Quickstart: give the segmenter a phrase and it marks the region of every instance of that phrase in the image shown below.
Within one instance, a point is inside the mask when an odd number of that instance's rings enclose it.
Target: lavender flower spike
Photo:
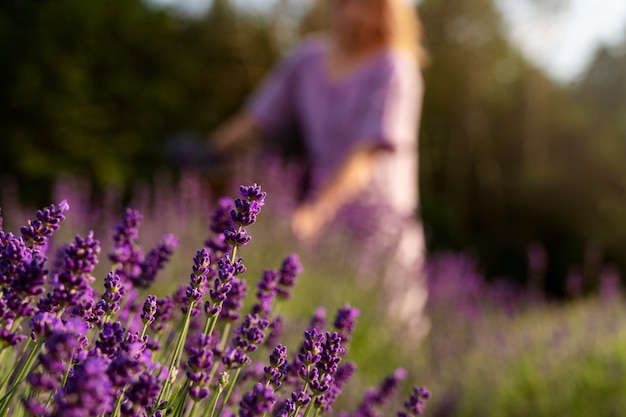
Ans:
[[[82,363],[75,366],[73,375],[68,381],[64,388],[57,394],[56,399],[57,406],[50,417],[61,417],[98,416],[112,410],[113,400],[111,396],[111,383],[107,376],[106,370],[108,365],[103,358],[96,356],[90,356]]]
[[[260,185],[255,184],[251,186],[240,186],[240,194],[243,198],[235,199],[235,209],[231,210],[231,218],[236,227],[232,227],[224,231],[225,241],[235,247],[244,246],[251,240],[244,227],[255,223],[257,215],[259,214],[264,203],[266,193],[261,191]]]
[[[344,342],[348,341],[352,333],[354,328],[355,320],[359,315],[359,310],[351,307],[347,302],[343,307],[338,310],[334,323],[335,328],[342,338]]]
[[[146,300],[143,306],[143,310],[141,316],[142,321],[145,326],[150,325],[154,321],[157,309],[157,297],[153,295],[149,295]]]
[[[65,218],[62,212],[69,210],[69,205],[65,199],[59,203],[58,207],[53,204],[42,210],[38,210],[36,213],[36,220],[29,220],[27,226],[23,226],[20,230],[25,241],[30,247],[45,247],[48,239],[52,234],[54,232],[59,229],[59,225]]]
[[[240,403],[239,416],[242,417],[260,417],[271,411],[272,407],[277,400],[277,396],[271,387],[265,387],[262,383],[258,383],[253,387],[252,391],[246,393]]]
[[[302,272],[303,268],[297,255],[293,254],[285,258],[280,269],[279,274],[280,275],[277,292],[278,296],[283,299],[289,299],[291,290],[295,284],[295,281],[298,275]]]
[[[425,406],[425,400],[429,399],[431,395],[429,391],[425,387],[413,387],[413,393],[405,403],[404,402],[405,411],[398,412],[397,417],[413,417],[422,414],[424,410]]]

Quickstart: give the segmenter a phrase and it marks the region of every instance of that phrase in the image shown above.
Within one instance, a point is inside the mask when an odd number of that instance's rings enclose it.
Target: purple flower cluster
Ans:
[[[142,288],[149,288],[154,281],[159,270],[163,269],[166,262],[170,259],[174,252],[174,250],[178,245],[178,241],[171,233],[162,238],[162,240],[157,243],[156,247],[149,251],[144,260],[140,265],[141,272],[138,277],[134,278],[133,283],[134,286]]]
[[[249,226],[256,222],[257,215],[259,214],[264,203],[266,193],[262,191],[260,186],[255,184],[251,186],[240,186],[240,192],[241,198],[235,199],[235,209],[231,210],[231,218],[234,226],[224,231],[225,241],[229,244],[235,247],[245,246],[251,238],[246,232],[245,227]]]
[[[208,250],[203,248],[198,250],[193,260],[192,272],[190,275],[190,283],[185,292],[185,302],[186,308],[192,308],[198,302],[199,302],[206,292],[207,288],[207,281],[210,279],[214,272],[210,267],[210,259]]]
[[[189,388],[189,394],[194,401],[199,401],[209,396],[209,390],[208,385],[210,381],[210,371],[213,365],[213,353],[211,340],[211,336],[206,336],[201,334],[197,336],[196,343],[190,348],[189,357],[187,363],[188,369],[186,374],[191,384]]]
[[[423,413],[425,406],[425,400],[429,399],[431,395],[429,391],[425,387],[413,387],[413,392],[409,399],[404,403],[405,411],[398,412],[398,417],[408,417],[420,415]]]
[[[171,234],[166,234],[146,256],[137,242],[139,235],[139,227],[144,217],[136,210],[127,208],[120,223],[116,227],[113,237],[114,242],[113,251],[109,254],[109,258],[116,266],[115,272],[121,277],[125,287],[148,288],[154,281],[159,270],[163,269],[165,263],[169,260],[178,244],[178,240]]]
[[[89,232],[85,238],[76,236],[74,241],[65,247],[62,255],[60,269],[52,278],[53,282],[53,288],[46,298],[46,304],[49,311],[57,311],[62,308],[79,306],[86,296],[90,296],[91,285],[95,279],[91,274],[98,261],[97,257],[100,251],[100,246],[98,241],[94,237],[93,232]]]
[[[42,210],[36,211],[36,220],[29,220],[27,226],[23,226],[20,230],[27,245],[32,248],[45,248],[48,240],[55,231],[59,229],[61,222],[66,219],[62,212],[69,210],[69,204],[64,200],[59,203],[58,207],[53,204]]]
[[[269,321],[256,314],[248,314],[235,331],[235,336],[232,344],[227,350],[221,360],[227,368],[232,369],[240,368],[252,362],[247,354],[255,351],[262,342],[265,336],[264,330],[269,326]]]
[[[211,260],[216,261],[231,250],[230,246],[226,241],[224,233],[227,230],[234,229],[235,225],[231,216],[231,211],[235,211],[235,205],[233,200],[227,197],[219,198],[211,220],[210,229],[214,236],[205,241],[205,246],[210,249],[211,254],[215,257]]]
[[[295,284],[296,279],[303,270],[302,266],[297,255],[293,254],[284,259],[279,272],[280,277],[278,283],[277,294],[279,298],[288,299],[291,297],[291,290]]]
[[[348,342],[354,328],[356,318],[359,316],[359,312],[357,308],[352,308],[349,304],[345,304],[344,307],[340,308],[337,313],[334,322],[334,326],[335,330],[339,333],[343,341]]]
[[[112,410],[113,404],[113,399],[110,394],[111,384],[106,372],[107,366],[106,360],[97,356],[90,356],[81,363],[77,364],[74,368],[73,373],[65,385],[55,397],[55,410],[51,413],[50,417],[70,417],[97,416]]]
[[[398,390],[400,384],[406,377],[406,371],[400,367],[391,375],[385,378],[378,388],[369,389],[365,391],[362,401],[354,412],[350,414],[345,413],[341,417],[376,417],[381,415],[377,410],[377,408],[384,406]]]
[[[145,254],[138,242],[141,213],[127,208],[115,231],[109,260],[113,263],[99,292],[94,286],[100,244],[92,231],[61,247],[49,274],[44,250],[52,233],[58,229],[68,207],[66,202],[37,212],[37,218],[22,229],[22,237],[0,230],[0,355],[10,355],[7,375],[0,379],[0,417],[21,407],[27,415],[50,417],[123,416],[152,417],[170,416],[258,416],[311,417],[328,413],[355,370],[353,363],[343,360],[359,311],[347,304],[338,310],[332,331],[326,331],[325,309],[317,308],[298,351],[289,359],[286,346],[279,343],[284,321],[274,303],[288,299],[302,267],[296,254],[286,257],[278,270],[265,269],[257,287],[256,296],[246,316],[241,312],[247,292],[243,259],[236,257],[237,249],[251,240],[245,228],[255,222],[267,195],[256,185],[240,187],[240,199],[221,199],[210,223],[214,237],[194,255],[189,284],[181,286],[175,293],[161,297],[145,294],[179,243],[169,234]],[[362,406],[349,417],[369,415],[364,412],[387,402],[402,378],[400,370],[377,390],[368,390]],[[417,388],[399,417],[419,415],[429,392]],[[266,363],[258,359],[264,348],[272,349]],[[202,305],[206,314],[204,329],[197,313]],[[29,331],[23,330],[19,323],[28,323]]]

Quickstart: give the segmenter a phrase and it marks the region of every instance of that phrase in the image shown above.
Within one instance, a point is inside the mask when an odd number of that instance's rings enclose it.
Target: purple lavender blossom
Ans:
[[[238,348],[241,349],[245,352],[252,352],[256,350],[258,345],[262,343],[265,336],[264,330],[269,326],[269,321],[256,314],[248,314],[235,331],[235,336],[233,340],[233,345]]]
[[[297,357],[304,366],[313,365],[317,363],[321,358],[320,352],[322,351],[323,334],[315,328],[305,331],[304,338],[300,353],[298,353]]]
[[[56,315],[46,312],[40,312],[32,317],[29,322],[31,329],[31,336],[34,341],[36,341],[43,337],[44,339],[48,338],[51,332],[60,330],[63,328],[63,324],[61,320]]]
[[[143,308],[141,315],[142,322],[146,325],[150,325],[154,321],[157,309],[157,297],[153,295],[149,295],[144,303]]]
[[[272,303],[277,293],[277,286],[279,278],[278,272],[270,269],[264,271],[262,277],[257,286],[257,301],[252,308],[252,313],[258,314],[264,317],[270,316]]]
[[[121,277],[114,272],[109,272],[105,278],[104,283],[105,292],[102,294],[100,305],[105,315],[112,315],[118,312],[120,308],[120,303],[125,292]]]
[[[209,268],[210,264],[210,259],[208,249],[204,248],[198,250],[194,258],[194,264],[192,268],[192,272],[190,275],[190,283],[186,290],[185,297],[185,304],[189,307],[193,302],[194,306],[204,295],[207,289],[207,280],[212,277],[213,271]]]
[[[174,250],[178,245],[178,241],[171,233],[162,238],[162,240],[158,242],[155,248],[148,252],[144,260],[140,265],[141,273],[136,277],[132,278],[134,287],[149,288],[154,281],[159,270],[163,269],[165,263],[170,259],[174,252]]]
[[[156,333],[158,333],[164,329],[167,325],[170,319],[174,304],[171,296],[166,296],[157,300],[156,311],[154,316],[154,320],[151,324],[151,329]]]
[[[341,336],[336,332],[331,333],[327,331],[322,343],[321,358],[317,365],[317,367],[321,373],[332,375],[337,371],[338,365],[341,360],[341,356],[345,354],[345,348],[341,347],[342,340]]]
[[[97,416],[112,410],[113,400],[111,396],[111,383],[106,374],[107,364],[102,358],[95,356],[87,358],[84,362],[75,366],[73,374],[68,380],[64,388],[55,396],[56,404],[55,410],[50,417],[72,417]]]
[[[226,350],[222,355],[221,360],[224,365],[228,369],[236,369],[241,368],[251,363],[251,360],[243,349],[232,346],[228,346]]]
[[[223,307],[222,306],[228,297],[232,287],[235,276],[245,272],[245,267],[239,258],[235,263],[231,263],[230,256],[226,254],[217,261],[218,268],[217,273],[217,277],[213,281],[213,287],[210,289],[209,294],[211,301],[205,304],[205,311],[208,316],[220,314]],[[239,308],[238,304],[233,306],[235,308]]]
[[[94,269],[98,262],[98,255],[100,252],[100,245],[98,240],[94,239],[94,232],[90,231],[85,238],[76,235],[74,242],[70,243],[65,249],[65,255],[62,259],[64,269],[72,271],[76,273],[87,274],[91,273]]]
[[[413,387],[413,394],[409,397],[408,401],[404,402],[405,411],[398,412],[397,417],[410,417],[420,415],[422,414],[425,407],[425,400],[429,399],[431,395],[429,391],[425,387]]]
[[[36,220],[29,220],[27,226],[23,226],[20,230],[25,241],[28,246],[37,250],[46,246],[48,240],[53,233],[59,229],[59,225],[66,218],[62,213],[70,209],[67,201],[64,200],[59,203],[58,207],[53,204],[42,210],[36,211]]]
[[[82,347],[82,341],[78,334],[69,325],[68,328],[58,328],[50,331],[44,343],[45,351],[39,355],[40,370],[33,371],[28,377],[28,382],[34,390],[48,392],[52,392],[61,387],[63,376],[70,365],[75,355]]]
[[[252,390],[246,393],[240,403],[239,413],[239,417],[258,417],[262,416],[266,413],[270,412],[277,399],[277,396],[272,388],[273,387],[266,387],[260,383],[254,385]]]
[[[379,407],[387,403],[392,396],[397,390],[400,384],[406,378],[406,371],[400,367],[391,375],[385,378],[378,388],[371,388],[365,391],[363,398],[356,410],[352,415],[354,417],[367,417],[381,415],[376,411],[375,407]]]
[[[115,353],[117,353],[124,338],[125,330],[119,321],[111,322],[104,323],[103,328],[100,333],[95,345],[103,354],[109,357],[113,357]]]
[[[150,372],[143,371],[136,380],[132,382],[126,391],[125,396],[128,401],[124,405],[122,415],[146,415],[149,407],[151,405],[155,402],[159,394],[161,387],[157,377],[153,376]]]
[[[221,197],[218,201],[215,209],[211,218],[210,230],[216,234],[222,234],[226,230],[234,226],[231,216],[231,211],[235,209],[235,205],[233,200],[228,197]]]
[[[241,317],[239,312],[243,304],[247,291],[247,286],[245,281],[234,276],[230,282],[230,289],[226,295],[226,297],[222,304],[222,308],[219,315],[220,319],[233,322],[238,320]]]
[[[349,340],[354,328],[355,320],[359,315],[359,310],[351,307],[347,302],[343,307],[339,309],[336,315],[334,322],[334,328],[341,336],[344,342],[350,341]]]
[[[314,328],[320,331],[324,331],[326,324],[326,308],[319,306],[315,311],[311,319],[309,326],[309,330]]]
[[[225,241],[229,244],[236,247],[244,246],[250,242],[251,238],[243,228],[238,231],[234,229],[229,229],[224,232]]]
[[[213,364],[213,360],[212,341],[211,336],[206,336],[202,334],[197,336],[195,344],[189,348],[189,358],[187,362],[188,369],[186,374],[191,383],[189,390],[189,394],[194,401],[199,401],[205,398],[209,395],[208,383],[210,382],[210,371]]]
[[[275,347],[270,357],[269,365],[264,368],[264,382],[270,384],[277,390],[282,384],[282,382],[286,375],[287,369],[287,348],[280,344]]]
[[[13,233],[5,233],[0,231],[0,285],[7,286],[12,282],[16,273],[22,265],[22,261],[30,258],[31,252],[27,248],[23,238],[15,236]]]
[[[142,249],[135,243],[139,236],[139,226],[144,217],[138,211],[127,208],[120,223],[116,227],[113,237],[114,243],[112,253],[109,254],[109,259],[116,265],[115,271],[122,279],[126,286],[130,286],[134,279],[136,281],[141,273],[141,265],[144,259],[144,255]]]
[[[62,256],[60,270],[53,277],[53,288],[50,294],[50,302],[55,305],[66,307],[78,306],[83,300],[86,295],[92,294],[91,283],[96,279],[90,275],[98,261],[96,256],[100,251],[99,242],[93,238],[93,232],[89,232],[85,238],[76,235],[74,242],[65,246]]]
[[[46,258],[38,252],[25,247],[20,248],[23,241],[20,239],[14,239],[6,246],[1,257],[5,259],[9,258],[9,262],[4,265],[0,274],[6,282],[3,291],[3,298],[6,300],[8,308],[15,312],[18,317],[29,317],[36,311],[32,304],[34,299],[45,291],[44,286],[46,282],[48,272],[45,266]],[[10,255],[21,257],[18,264],[10,261]],[[15,250],[19,250],[19,254],[15,252]]]
[[[280,277],[277,290],[279,298],[288,299],[291,297],[291,291],[294,285],[297,277],[303,270],[302,266],[297,255],[293,254],[285,258],[279,271]]]
[[[150,351],[146,349],[147,336],[140,338],[139,334],[135,333],[127,333],[123,340],[120,342],[119,347],[112,356],[112,360],[109,364],[106,371],[112,384],[112,387],[117,394],[120,394],[128,384],[144,370],[151,367],[150,361],[148,356]]]
[[[224,231],[225,241],[231,245],[237,247],[246,245],[251,239],[244,228],[255,223],[257,215],[259,214],[264,203],[266,193],[261,191],[261,187],[255,184],[251,186],[240,186],[240,194],[243,198],[235,199],[235,209],[231,210],[231,218],[235,226]]]
[[[269,332],[264,343],[264,345],[269,347],[277,345],[283,332],[283,318],[279,315],[274,317],[270,323],[269,328]]]
[[[218,200],[217,205],[213,213],[211,220],[210,229],[215,235],[214,237],[210,238],[205,241],[205,246],[210,249],[212,257],[212,261],[216,261],[231,250],[230,245],[226,242],[224,234],[225,230],[236,229],[230,213],[235,209],[234,200],[224,197]]]

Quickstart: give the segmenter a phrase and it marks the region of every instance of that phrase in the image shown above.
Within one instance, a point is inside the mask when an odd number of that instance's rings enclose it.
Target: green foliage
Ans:
[[[539,241],[545,245],[548,253],[547,281],[544,288],[553,294],[563,294],[565,276],[572,263],[582,261],[585,246],[590,242],[604,247],[607,260],[626,265],[623,254],[616,244],[625,231],[621,230],[624,181],[625,175],[623,161],[626,148],[620,128],[625,105],[621,92],[624,52],[613,51],[613,61],[604,58],[602,65],[596,64],[578,86],[568,87],[559,85],[528,64],[507,39],[494,3],[489,0],[425,1],[420,5],[431,63],[425,70],[426,93],[421,132],[421,187],[423,216],[431,231],[430,249],[454,248],[473,251],[479,256],[489,276],[505,275],[523,281],[527,277],[525,253],[530,242]],[[595,288],[595,278],[591,277],[586,290]]]
[[[419,5],[430,63],[424,70],[426,91],[420,138],[420,176],[422,215],[429,232],[429,249],[455,248],[475,252],[489,276],[505,275],[521,281],[527,278],[526,249],[533,240],[544,243],[549,261],[544,290],[563,295],[565,274],[573,262],[580,262],[588,242],[603,247],[605,259],[626,268],[626,260],[621,247],[626,231],[624,206],[626,142],[624,47],[601,50],[584,78],[575,86],[561,86],[530,65],[507,39],[506,32],[493,0],[423,0]],[[5,0],[0,5],[0,55],[7,64],[0,66],[0,128],[1,135],[0,176],[16,178],[34,204],[47,204],[50,187],[57,175],[68,174],[89,178],[95,183],[94,193],[113,183],[122,189],[138,178],[148,179],[165,164],[164,146],[171,136],[183,131],[203,137],[239,108],[288,44],[283,33],[309,32],[320,27],[317,1],[299,26],[280,23],[289,1],[278,2],[274,13],[258,15],[234,7],[228,0],[216,0],[206,15],[192,17],[173,14],[141,0],[82,1]],[[589,276],[585,291],[596,288],[595,276]],[[534,0],[555,8],[560,1]]]
[[[567,306],[536,306],[514,317],[506,318],[496,311],[474,323],[474,344],[465,345],[463,353],[457,357],[441,357],[440,370],[427,363],[424,370],[433,392],[439,393],[431,409],[433,415],[503,417],[521,417],[530,415],[542,417],[567,416],[617,416],[626,404],[622,395],[626,382],[626,335],[619,324],[624,317],[624,307],[618,303],[610,304],[593,298]],[[455,326],[442,328],[433,323],[433,332],[453,332]]]
[[[161,10],[150,8],[142,0],[94,2],[67,0],[48,2],[23,0],[3,2],[0,8],[0,53],[9,65],[3,65],[0,71],[0,89],[4,92],[0,104],[0,126],[4,140],[0,160],[1,174],[17,175],[24,184],[48,187],[55,176],[65,173],[90,177],[100,187],[106,184],[127,185],[132,178],[147,177],[159,165],[163,165],[163,145],[170,135],[184,130],[204,134],[236,108],[265,72],[264,64],[273,58],[262,24],[254,18],[241,15],[234,19],[234,11],[226,1],[218,2],[207,16],[198,21],[188,21]]]

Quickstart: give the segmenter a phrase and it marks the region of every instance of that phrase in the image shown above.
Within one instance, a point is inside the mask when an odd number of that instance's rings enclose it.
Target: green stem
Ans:
[[[122,394],[120,395],[119,395],[116,401],[114,409],[111,415],[111,417],[117,417],[118,414],[120,410],[123,397],[123,394]]]
[[[230,258],[232,263],[234,264],[235,262],[235,257],[237,253],[238,246],[237,245],[233,245]],[[238,234],[242,231],[243,227],[244,226],[238,226],[237,232]]]
[[[146,332],[149,325],[148,323],[145,323],[142,329],[142,330],[141,334],[140,339],[144,339],[142,338],[144,337]]]
[[[236,371],[234,376],[230,382],[229,385],[227,392],[220,406],[218,411],[217,416],[221,416],[224,408],[227,402],[231,395],[241,370],[239,367]]]
[[[173,382],[174,372],[178,367],[183,347],[185,342],[190,321],[191,317],[191,313],[195,305],[195,301],[191,301],[186,314],[180,336],[179,336],[175,350],[170,365],[168,369],[168,378],[164,383],[159,394],[156,404],[159,405],[165,393],[170,387]]]
[[[31,369],[32,364],[43,343],[39,342],[31,347],[27,357],[17,373],[10,387],[0,401],[0,416],[5,417],[7,414],[9,406],[18,387]],[[32,345],[33,341],[29,337],[26,349]],[[17,369],[14,369],[11,374],[15,374]],[[21,361],[18,361],[16,365],[17,367]]]
[[[194,401],[194,402],[190,411],[187,417],[193,417],[195,413],[197,407],[199,403],[199,401]]]
[[[230,332],[231,324],[230,322],[227,322],[224,328],[221,341],[220,340],[219,350],[222,351],[225,347],[229,332]],[[213,380],[214,377],[217,371],[218,365],[219,367],[219,362],[214,362],[210,372],[210,379],[208,380]]]
[[[211,399],[211,401],[209,405],[205,410],[202,416],[203,417],[205,417],[214,416],[217,404],[218,399],[223,391],[223,389],[221,389],[219,383],[217,392],[215,392]]]
[[[61,387],[64,387],[67,381],[72,365],[71,360],[68,364],[63,377]],[[46,403],[46,409],[47,409],[51,402],[54,396],[54,392],[51,392]],[[115,417],[114,414],[113,417]]]
[[[184,407],[187,399],[188,389],[188,382],[190,381],[187,381],[184,386],[179,392],[177,396],[176,403],[176,405],[173,416],[176,417],[182,417],[182,416],[184,412]],[[194,405],[195,407],[195,403],[194,401]]]
[[[205,325],[203,330],[203,334],[206,336],[211,336],[214,330],[219,314],[218,314],[207,317],[207,320],[205,321]]]
[[[312,396],[310,401],[303,415],[303,417],[306,417],[309,413],[313,406],[316,396]]]
[[[297,406],[293,415],[293,417],[297,417],[298,415],[299,409],[300,411],[301,406]],[[309,384],[307,380],[302,390],[302,392],[306,392]],[[310,365],[307,365],[307,374],[309,373],[310,369]]]

